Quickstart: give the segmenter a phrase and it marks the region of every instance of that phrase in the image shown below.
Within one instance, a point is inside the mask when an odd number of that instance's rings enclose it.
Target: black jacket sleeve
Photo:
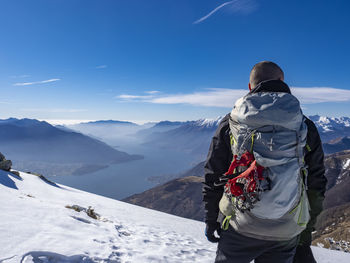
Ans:
[[[310,215],[311,217],[306,229],[302,233],[300,239],[300,245],[311,245],[312,238],[311,233],[314,229],[317,217],[321,212],[323,208],[322,204],[324,199],[324,196],[326,189],[327,180],[325,176],[324,153],[322,147],[322,143],[319,134],[315,125],[310,119],[306,119],[306,123],[308,127],[307,142],[307,151],[305,157],[305,162],[308,167],[307,188],[308,186],[307,192],[310,205]]]
[[[219,210],[219,202],[222,196],[224,187],[222,186],[215,186],[214,183],[219,181],[219,177],[223,175],[228,169],[233,157],[231,150],[230,142],[229,127],[229,115],[226,115],[220,123],[212,140],[205,165],[205,180],[203,186],[203,199],[205,207],[205,222],[216,222],[218,216]]]

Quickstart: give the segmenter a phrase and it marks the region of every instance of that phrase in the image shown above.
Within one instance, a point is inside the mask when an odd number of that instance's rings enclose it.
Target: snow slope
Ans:
[[[0,262],[5,263],[16,262],[112,262],[213,262],[215,255],[216,245],[208,242],[203,235],[204,223],[175,216],[147,209],[49,182],[37,176],[21,172],[19,177],[10,173],[0,170],[0,221]],[[319,263],[335,262],[340,263],[350,262],[350,254],[318,248],[313,248]],[[99,215],[98,219],[90,218],[85,211],[91,205]],[[79,212],[65,207],[77,205],[83,210]]]

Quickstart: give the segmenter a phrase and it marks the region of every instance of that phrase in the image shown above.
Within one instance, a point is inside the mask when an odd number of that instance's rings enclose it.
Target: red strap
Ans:
[[[231,164],[228,170],[225,174],[226,175],[230,175],[234,173],[235,168],[236,168],[239,166],[248,166],[254,159],[254,155],[248,151],[242,155],[240,159],[237,159],[238,156],[236,155],[235,154],[234,159]]]
[[[241,196],[244,192],[243,188],[237,184],[237,180],[244,177],[248,185],[246,189],[248,193],[254,192],[257,184],[256,179],[256,174],[258,180],[264,180],[262,173],[263,173],[264,167],[257,165],[256,161],[251,153],[247,152],[243,154],[240,160],[237,160],[237,156],[234,157],[234,161],[232,162],[229,171],[225,175],[232,174],[234,169],[239,166],[246,166],[250,165],[247,170],[246,170],[238,176],[229,180],[227,183],[227,186],[232,195],[237,196]]]

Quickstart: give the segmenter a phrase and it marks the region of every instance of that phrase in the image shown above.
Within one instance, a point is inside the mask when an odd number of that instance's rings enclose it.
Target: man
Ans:
[[[232,115],[228,114],[222,120],[212,140],[205,166],[205,180],[203,190],[203,200],[205,204],[206,216],[206,233],[207,239],[211,242],[219,242],[217,251],[216,262],[228,262],[247,263],[255,259],[256,263],[268,262],[279,263],[287,263],[291,262],[300,263],[309,263],[316,262],[314,258],[310,247],[311,243],[311,236],[317,217],[322,210],[322,205],[327,181],[324,174],[325,172],[323,161],[324,156],[320,138],[317,130],[313,122],[305,117],[303,118],[307,131],[304,161],[307,169],[307,182],[305,186],[310,206],[310,219],[305,229],[298,235],[288,240],[267,240],[259,236],[255,236],[251,234],[245,235],[235,230],[233,226],[239,227],[235,221],[234,216],[228,218],[230,223],[227,230],[222,230],[222,213],[219,209],[219,202],[223,197],[224,185],[220,183],[220,179],[228,170],[233,159],[232,146],[232,132],[230,132],[230,117],[232,120]],[[281,68],[273,62],[264,61],[255,65],[250,74],[248,95],[263,94],[291,94],[290,88],[284,82],[284,74]],[[215,232],[221,237],[219,239],[215,234]]]

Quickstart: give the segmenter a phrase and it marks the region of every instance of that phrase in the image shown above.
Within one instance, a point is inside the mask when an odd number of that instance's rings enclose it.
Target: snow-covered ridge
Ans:
[[[338,117],[340,118],[334,117],[330,117],[314,115],[315,116],[309,116],[309,117],[316,125],[318,129],[324,132],[329,132],[334,131],[340,129],[338,128],[350,127],[350,118],[348,117]]]
[[[212,262],[215,255],[215,246],[206,241],[203,234],[204,224],[196,221],[182,218],[151,210],[48,182],[34,175],[20,172],[20,178],[8,172],[0,170],[0,195],[1,217],[0,231],[1,235],[0,244],[0,263],[37,262],[39,258],[45,262],[188,262]],[[97,219],[88,216],[86,212],[91,205],[97,215]],[[80,212],[67,208],[82,207]]]
[[[344,161],[343,168],[344,170],[350,167],[350,159],[348,159]]]
[[[19,176],[0,170],[0,196],[1,218],[0,231],[1,235],[0,244],[0,262],[4,263],[57,262],[110,262],[214,262],[216,245],[208,242],[204,236],[204,223],[179,217],[143,208],[53,183],[34,175],[20,172]],[[341,263],[350,262],[350,254],[313,247],[317,262],[322,263],[336,262]]]
[[[224,117],[220,116],[215,119],[201,119],[194,121],[193,120],[193,125],[196,126],[209,128],[213,127],[217,127],[223,118]]]

